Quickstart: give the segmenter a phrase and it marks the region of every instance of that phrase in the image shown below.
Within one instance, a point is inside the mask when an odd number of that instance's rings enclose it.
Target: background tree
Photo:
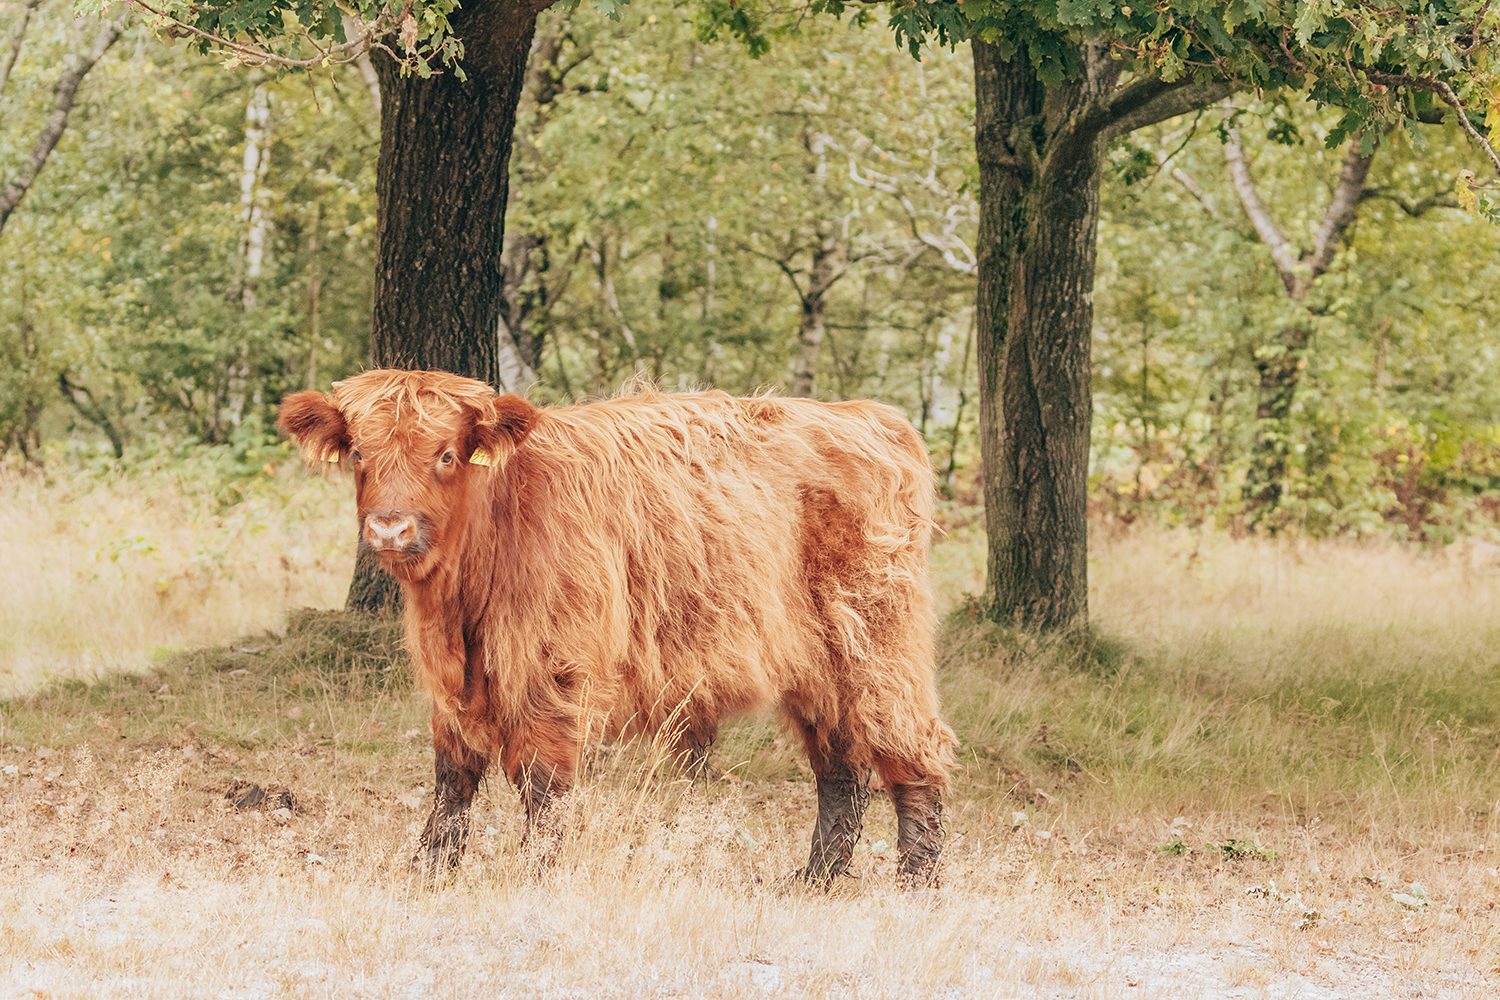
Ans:
[[[973,60],[938,46],[913,59],[879,30],[814,18],[757,57],[745,45],[701,44],[701,8],[638,0],[619,21],[552,10],[542,17],[531,65],[566,71],[541,115],[522,102],[506,232],[543,241],[525,270],[510,272],[511,239],[501,256],[506,310],[523,307],[522,337],[536,345],[534,397],[558,402],[615,390],[641,365],[670,388],[710,384],[741,393],[787,383],[803,320],[800,298],[772,255],[805,275],[808,241],[823,222],[848,218],[852,268],[827,293],[814,391],[827,398],[876,396],[903,408],[925,433],[947,487],[941,522],[952,533],[980,530],[974,358],[977,219]],[[228,512],[244,480],[288,473],[267,415],[278,396],[369,363],[379,119],[358,60],[293,75],[269,65],[225,73],[221,58],[135,32],[92,69],[46,169],[9,221],[0,249],[0,442],[9,463],[89,464],[107,475],[145,463],[221,469]],[[1461,125],[1383,132],[1358,216],[1311,296],[1315,331],[1286,424],[1286,474],[1275,522],[1285,534],[1372,533],[1433,543],[1494,528],[1500,479],[1500,316],[1489,292],[1500,280],[1500,230],[1459,209],[1454,177],[1476,162]],[[1092,525],[1155,520],[1244,529],[1244,488],[1254,456],[1259,377],[1253,357],[1299,314],[1236,198],[1220,138],[1230,114],[1218,106],[1135,131],[1103,148],[1090,369],[1093,392],[1087,501]],[[1292,242],[1311,246],[1351,136],[1326,144],[1344,117],[1290,90],[1264,100],[1242,94],[1236,125],[1259,192]],[[0,177],[25,159],[50,108],[60,62],[78,33],[67,3],[43,3],[32,13],[0,116]],[[247,305],[246,116],[258,87],[266,89],[260,273]],[[802,136],[811,128],[829,137],[821,182]],[[0,5],[0,38],[11,38],[24,7]],[[542,56],[552,27],[564,30],[555,56]],[[638,347],[633,353],[618,332],[622,316]]]
[[[117,18],[95,26],[86,34],[80,31],[62,59],[62,67],[53,89],[51,108],[35,138],[28,155],[17,170],[8,177],[0,189],[0,235],[11,215],[33,186],[65,131],[80,87],[85,77],[119,38],[123,29],[123,19]],[[0,67],[0,94],[3,92],[24,41],[36,3],[27,4]]]
[[[1236,195],[1245,215],[1274,264],[1287,295],[1299,314],[1279,330],[1274,340],[1258,346],[1253,355],[1260,382],[1255,416],[1258,424],[1246,490],[1247,507],[1253,524],[1263,523],[1275,512],[1284,488],[1289,447],[1289,417],[1312,336],[1316,306],[1307,299],[1331,265],[1358,213],[1374,156],[1374,146],[1357,137],[1349,143],[1336,180],[1309,247],[1299,250],[1286,234],[1262,196],[1246,156],[1238,124],[1231,120],[1224,125],[1225,159]]]
[[[537,15],[554,0],[479,3],[462,8],[453,0],[395,6],[367,0],[348,9],[315,0],[287,19],[278,7],[239,0],[128,1],[198,40],[249,62],[303,68],[356,59],[369,50],[379,91],[381,145],[377,163],[377,235],[370,355],[374,365],[442,369],[495,383],[500,381],[498,338],[504,300],[501,266],[512,141]],[[350,610],[372,611],[393,608],[399,596],[395,584],[361,551],[348,599]],[[361,26],[361,37],[348,38],[349,14]]]
[[[1353,1],[1295,8],[1234,4],[1209,8],[1193,3],[1133,7],[1109,2],[1044,5],[978,0],[897,7],[890,22],[916,52],[923,38],[972,38],[976,94],[975,138],[979,165],[979,317],[980,421],[989,545],[987,605],[991,616],[1043,629],[1071,629],[1087,621],[1087,476],[1092,405],[1089,385],[1094,276],[1104,147],[1114,138],[1218,101],[1240,86],[1267,89],[1308,87],[1313,100],[1348,109],[1335,134],[1339,140],[1362,127],[1414,120],[1442,99],[1464,120],[1466,102],[1488,110],[1496,93],[1485,53],[1500,32],[1500,22],[1487,3],[1430,4],[1407,14]]]

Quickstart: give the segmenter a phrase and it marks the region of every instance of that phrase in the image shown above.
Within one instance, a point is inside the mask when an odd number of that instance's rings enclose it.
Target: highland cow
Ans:
[[[922,439],[897,411],[882,404],[642,390],[617,398],[543,410],[477,381],[439,372],[372,370],[333,384],[333,393],[297,392],[283,400],[278,422],[310,459],[342,462],[354,472],[361,541],[402,586],[408,650],[432,704],[436,799],[416,861],[435,867],[458,863],[467,841],[469,805],[484,774],[496,762],[522,795],[530,833],[551,799],[573,783],[586,740],[669,733],[684,756],[702,756],[725,718],[774,706],[804,741],[817,787],[818,815],[804,877],[824,885],[847,868],[860,831],[871,773],[878,775],[896,805],[900,874],[907,882],[933,882],[943,839],[941,799],[953,761],[955,738],[938,713],[927,563],[932,525],[932,476]]]

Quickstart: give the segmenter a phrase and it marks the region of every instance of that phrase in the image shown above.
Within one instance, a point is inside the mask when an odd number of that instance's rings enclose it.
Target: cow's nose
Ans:
[[[365,527],[365,538],[370,547],[375,550],[404,550],[412,544],[416,536],[415,526],[411,517],[406,515],[373,515],[366,516]]]

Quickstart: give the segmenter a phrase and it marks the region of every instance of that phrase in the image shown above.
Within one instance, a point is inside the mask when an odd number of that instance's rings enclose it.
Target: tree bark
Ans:
[[[501,261],[511,145],[529,50],[541,4],[511,4],[491,0],[463,8],[452,15],[452,30],[464,42],[463,79],[450,69],[425,79],[413,74],[403,76],[395,60],[380,51],[373,58],[380,86],[382,135],[377,172],[377,255],[371,353],[376,366],[440,369],[494,383],[499,382],[498,336],[502,305]],[[399,602],[399,589],[361,550],[347,602],[349,610],[376,612],[393,610]]]
[[[977,319],[979,419],[988,542],[986,607],[991,618],[1033,629],[1070,632],[1086,625],[1088,608],[1086,495],[1091,415],[1090,363],[1095,259],[1103,143],[1130,132],[1215,103],[1232,90],[1230,81],[1184,79],[1168,82],[1147,74],[1122,82],[1122,66],[1100,41],[1081,43],[1076,52],[1077,76],[1058,84],[1044,85],[1024,52],[1007,61],[998,46],[973,41],[976,97],[975,137],[979,171],[979,221]]]
[[[40,4],[41,0],[26,0],[22,8],[21,19],[14,32],[3,57],[0,57],[0,94],[3,94],[22,47],[33,13]]]
[[[1064,630],[1086,623],[1088,609],[1086,491],[1091,415],[1090,356],[1101,160],[1098,138],[1077,133],[1071,125],[1110,83],[1109,68],[1092,59],[1083,78],[1056,88],[1044,86],[1024,56],[1007,62],[995,46],[973,42],[980,208],[977,335],[983,488],[989,544],[986,601],[991,617],[1030,628]]]
[[[253,88],[246,104],[245,121],[245,141],[240,178],[242,236],[240,246],[241,275],[238,293],[243,321],[250,323],[258,305],[258,291],[264,272],[267,247],[270,240],[270,215],[268,211],[266,181],[270,166],[271,118],[271,96],[267,83],[261,82]],[[228,366],[225,412],[220,415],[219,424],[227,429],[238,428],[244,419],[252,397],[251,382],[252,350],[247,337],[241,336],[238,353]]]
[[[82,417],[99,428],[109,440],[113,454],[116,459],[123,459],[124,449],[123,437],[109,414],[105,406],[96,401],[91,391],[85,386],[72,382],[66,371],[58,374],[58,386],[61,393]]]

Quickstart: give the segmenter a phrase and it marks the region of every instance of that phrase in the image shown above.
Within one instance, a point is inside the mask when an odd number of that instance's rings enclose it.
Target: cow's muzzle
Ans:
[[[416,555],[426,550],[427,534],[423,520],[417,515],[396,511],[369,512],[365,517],[362,533],[362,540],[373,552],[406,555]]]

